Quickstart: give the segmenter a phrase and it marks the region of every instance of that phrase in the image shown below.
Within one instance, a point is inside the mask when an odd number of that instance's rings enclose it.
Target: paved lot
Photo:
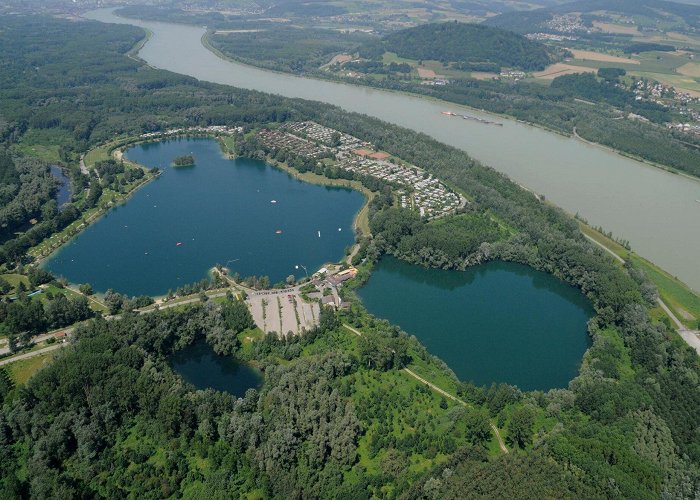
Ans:
[[[318,303],[306,303],[301,297],[297,287],[281,290],[271,290],[251,293],[248,297],[247,301],[251,309],[251,313],[256,324],[267,333],[274,332],[285,335],[289,333],[298,334],[304,329],[309,330],[318,324],[320,310]]]

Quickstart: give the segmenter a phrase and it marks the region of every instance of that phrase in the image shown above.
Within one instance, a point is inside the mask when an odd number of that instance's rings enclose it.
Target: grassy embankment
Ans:
[[[6,368],[10,377],[16,386],[22,386],[38,371],[49,364],[56,353],[56,350],[27,359],[18,361],[17,361],[6,366]]]
[[[636,266],[642,269],[657,287],[661,298],[685,326],[689,328],[697,328],[700,317],[700,296],[677,278],[650,262],[625,248],[621,245],[581,222],[579,222],[582,231],[587,235],[610,250],[624,260],[629,260]],[[658,308],[651,313],[656,317],[666,315]]]

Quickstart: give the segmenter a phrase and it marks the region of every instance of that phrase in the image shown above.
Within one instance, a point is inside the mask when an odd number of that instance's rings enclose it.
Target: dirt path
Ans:
[[[84,159],[85,155],[81,155],[80,158],[80,170],[83,175],[88,176],[89,176],[89,172],[84,161]]]
[[[426,380],[408,368],[404,367],[403,371],[413,378],[426,385],[436,392],[449,399],[465,407],[470,407],[472,406],[455,396],[440,388],[434,384]],[[507,454],[509,451],[504,442],[498,428],[493,423],[489,421],[490,427],[498,442],[502,452]],[[358,336],[362,336],[362,333],[356,329],[346,324],[343,324],[344,327],[353,333]]]
[[[0,366],[2,366],[18,361],[32,358],[61,348],[67,345],[67,343],[57,343],[41,349],[27,353],[11,357],[6,359],[0,360]]]
[[[614,252],[601,243],[596,240],[590,236],[584,233],[584,237],[602,249],[609,254],[618,261],[623,264],[625,263],[624,259],[623,259],[618,255]]]
[[[69,286],[65,287],[76,293],[85,297],[90,301],[105,309],[109,308],[102,302],[98,300],[97,299],[94,295],[87,295],[80,291],[81,290],[77,287],[73,287],[75,286],[67,285]]]

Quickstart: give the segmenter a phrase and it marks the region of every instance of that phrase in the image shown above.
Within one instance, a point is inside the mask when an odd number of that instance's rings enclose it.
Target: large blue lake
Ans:
[[[427,269],[409,264],[392,257],[385,257],[375,268],[369,281],[359,292],[365,307],[372,313],[402,327],[405,331],[416,336],[430,352],[444,360],[460,379],[482,385],[498,382],[513,384],[524,390],[543,390],[566,387],[569,381],[576,376],[583,354],[590,345],[586,322],[594,314],[591,304],[578,290],[552,276],[518,264],[502,262],[492,262],[472,268],[464,272]]]
[[[159,167],[164,171],[160,177],[135,193],[127,203],[112,210],[53,256],[46,264],[48,270],[75,283],[91,283],[96,291],[103,292],[110,288],[129,295],[162,295],[171,289],[206,278],[209,268],[219,263],[242,275],[268,275],[274,284],[292,274],[300,278],[305,275],[304,266],[311,273],[327,261],[337,261],[354,241],[352,221],[364,202],[364,195],[350,189],[315,185],[303,182],[261,161],[248,159],[227,160],[216,140],[183,138],[139,145],[127,151],[127,158],[148,167]],[[197,166],[175,168],[170,166],[173,159],[183,154],[193,154]]]

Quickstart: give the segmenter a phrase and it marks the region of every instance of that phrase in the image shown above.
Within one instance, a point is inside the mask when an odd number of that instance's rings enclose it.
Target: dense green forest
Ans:
[[[94,320],[78,330],[72,344],[23,388],[11,389],[0,372],[0,485],[3,497],[238,497],[243,495],[292,498],[345,497],[461,498],[468,494],[494,497],[672,498],[696,496],[700,490],[700,414],[699,359],[666,324],[650,319],[648,308],[656,292],[637,268],[619,266],[582,236],[575,220],[460,152],[420,134],[330,106],[214,85],[150,68],[123,55],[144,34],[131,27],[72,22],[58,19],[7,16],[0,19],[0,115],[6,124],[2,137],[11,151],[38,138],[37,130],[60,140],[64,161],[74,163],[87,148],[113,138],[176,126],[225,124],[250,129],[307,118],[358,137],[441,178],[472,200],[464,214],[437,222],[418,221],[413,212],[390,208],[391,192],[376,197],[371,222],[374,235],[360,242],[368,265],[388,252],[417,263],[455,269],[493,259],[521,262],[550,273],[579,288],[593,303],[597,316],[588,324],[593,343],[569,388],[525,394],[510,386],[479,387],[455,379],[445,367],[440,371],[468,406],[450,403],[398,370],[405,364],[440,365],[412,338],[366,313],[358,302],[338,317],[324,309],[320,330],[287,340],[232,338],[250,322],[233,305],[207,303],[182,310],[141,315],[126,313],[117,321]],[[221,351],[257,364],[265,373],[264,387],[239,400],[217,391],[195,391],[171,370],[167,356],[202,337]],[[503,431],[511,453],[501,456],[486,430],[490,421]],[[499,87],[486,83],[467,97],[497,101]],[[339,324],[348,323],[365,334],[360,339]],[[100,168],[118,178],[118,162]],[[21,260],[23,252],[16,248],[10,261]],[[557,126],[571,125],[562,114]]]
[[[29,158],[13,159],[11,153],[4,147],[0,146],[0,244],[10,239],[16,231],[26,229],[31,219],[36,218],[48,219],[57,211],[57,205],[53,197],[57,188],[57,182],[51,175],[47,165],[43,162]]]
[[[661,0],[578,0],[571,2],[567,2],[561,5],[528,11],[516,12],[508,12],[487,19],[484,24],[521,33],[528,33],[540,31],[547,31],[546,22],[552,19],[553,15],[561,15],[575,13],[582,14],[589,25],[595,19],[608,20],[604,13],[610,13],[625,16],[634,17],[639,21],[647,19],[651,26],[658,23],[659,19],[666,23],[672,23],[677,26],[673,27],[682,31],[700,28],[700,6],[686,3]]]
[[[393,33],[383,38],[382,43],[384,51],[393,52],[404,58],[416,60],[437,60],[446,63],[454,63],[462,69],[470,70],[477,66],[481,68],[486,62],[498,66],[527,70],[542,70],[557,57],[543,44],[528,39],[515,33],[483,25],[454,22],[447,23],[427,24]]]
[[[372,36],[361,33],[342,33],[337,30],[276,26],[268,28],[259,28],[259,31],[242,31],[231,33],[209,35],[208,40],[214,48],[243,62],[272,69],[296,73],[314,72],[330,61],[334,55],[346,52],[352,52],[360,45],[366,42]]]

